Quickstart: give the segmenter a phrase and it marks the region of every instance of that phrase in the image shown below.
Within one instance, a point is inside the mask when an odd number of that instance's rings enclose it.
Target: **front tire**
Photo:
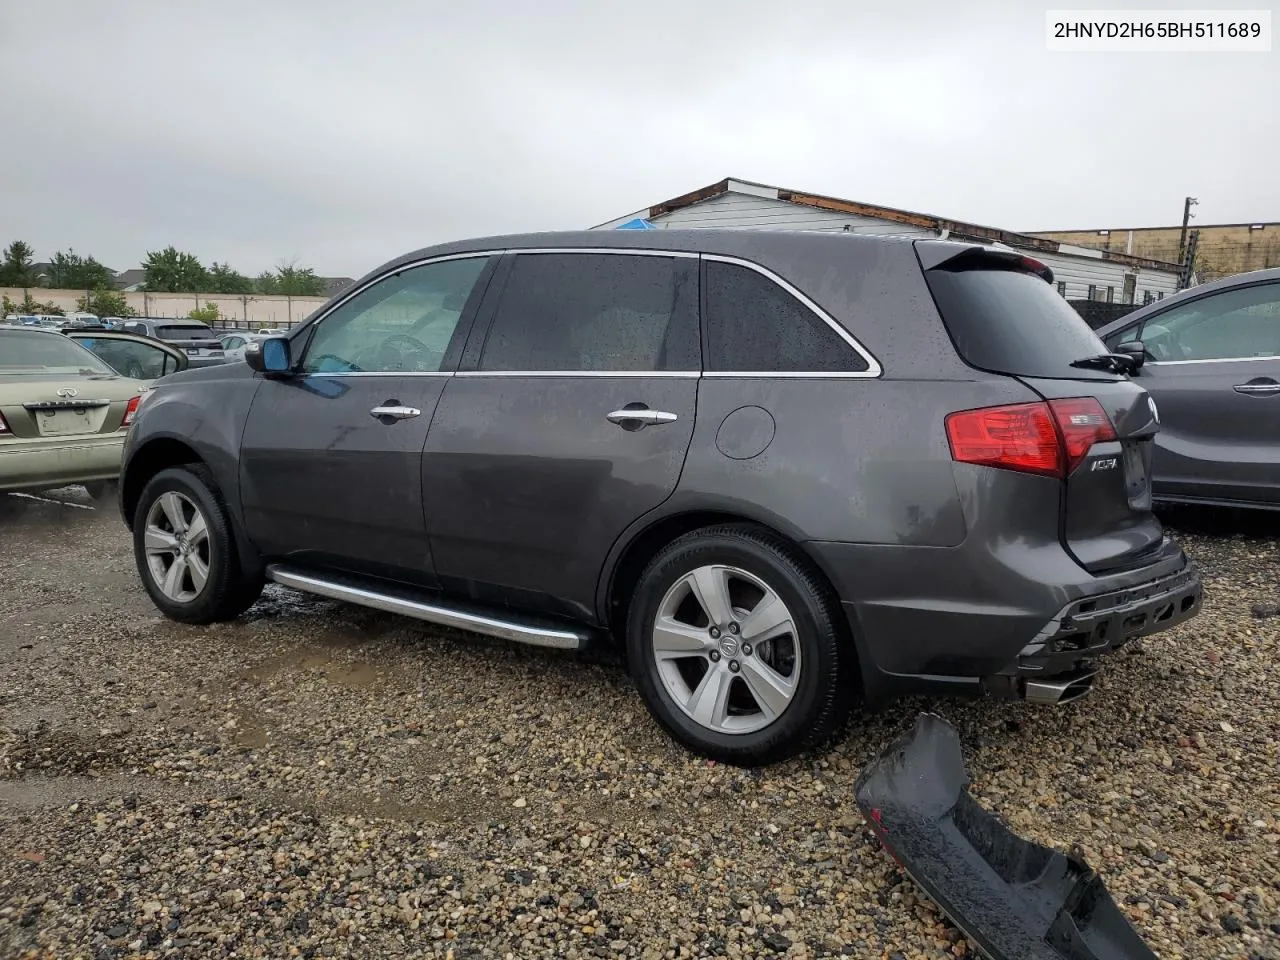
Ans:
[[[211,473],[202,465],[183,465],[158,472],[144,487],[134,514],[133,529],[135,559],[145,589],[157,607],[170,619],[191,624],[203,624],[234,619],[255,602],[264,587],[262,577],[245,573],[236,550],[227,509]]]
[[[747,525],[726,525],[697,530],[672,542],[653,559],[641,577],[630,606],[627,624],[628,657],[638,688],[652,716],[680,742],[701,755],[733,765],[758,766],[786,759],[822,743],[844,723],[854,694],[854,656],[840,618],[839,608],[826,585],[809,570],[792,547],[767,531]]]

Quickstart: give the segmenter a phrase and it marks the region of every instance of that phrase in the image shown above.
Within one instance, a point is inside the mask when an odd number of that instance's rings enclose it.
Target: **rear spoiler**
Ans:
[[[1048,266],[1040,261],[1008,248],[984,246],[953,241],[921,240],[915,243],[916,252],[924,270],[942,269],[954,271],[972,269],[1004,269],[1031,273],[1040,277],[1050,284],[1054,283],[1054,274]]]
[[[1019,838],[994,815],[983,810],[966,790],[969,782],[957,732],[936,714],[920,714],[913,729],[861,772],[856,785],[856,800],[871,829],[891,856],[944,913],[993,960],[1157,960],[1109,895],[1099,876],[1080,858]]]

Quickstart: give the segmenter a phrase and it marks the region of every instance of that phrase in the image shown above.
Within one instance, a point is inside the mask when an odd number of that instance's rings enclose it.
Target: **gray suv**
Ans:
[[[115,329],[148,337],[169,343],[185,352],[191,367],[197,367],[221,364],[226,361],[223,346],[214,330],[202,322],[180,318],[132,318],[118,323]]]
[[[381,266],[288,335],[249,344],[245,362],[171,375],[146,397],[127,442],[120,495],[144,587],[166,616],[192,624],[234,618],[257,599],[264,581],[520,642],[571,649],[617,641],[653,717],[690,748],[728,763],[765,764],[811,747],[836,730],[852,706],[910,692],[984,693],[1039,702],[1063,702],[1089,691],[1100,654],[1198,613],[1200,578],[1150,510],[1149,463],[1158,420],[1147,395],[1053,289],[1045,266],[1012,253],[967,243],[807,233],[694,230],[644,234],[584,232],[495,238],[430,247]]]

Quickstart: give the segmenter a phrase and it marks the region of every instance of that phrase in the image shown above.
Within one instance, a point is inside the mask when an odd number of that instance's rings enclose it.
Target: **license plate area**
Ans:
[[[1150,440],[1128,441],[1123,444],[1123,459],[1126,494],[1131,506],[1136,509],[1149,509],[1151,504],[1151,492],[1148,465],[1150,457]]]
[[[108,402],[77,403],[61,401],[23,405],[31,414],[41,436],[64,436],[94,434],[100,432],[110,405]]]
[[[35,415],[42,436],[51,436],[77,435],[97,433],[100,429],[105,408],[97,409],[69,409],[40,411]]]

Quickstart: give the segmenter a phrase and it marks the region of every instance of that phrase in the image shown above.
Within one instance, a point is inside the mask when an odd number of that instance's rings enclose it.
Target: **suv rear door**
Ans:
[[[1017,378],[1057,409],[1055,417],[1060,439],[1070,430],[1078,431],[1079,447],[1068,454],[1059,519],[1060,540],[1081,565],[1095,573],[1139,565],[1163,542],[1163,527],[1152,512],[1150,477],[1153,442],[1159,424],[1147,392],[1122,374],[1076,363],[1105,354],[1105,346],[1076,312],[1051,286],[1052,274],[1042,264],[1016,254],[975,248],[935,263],[928,243],[917,243],[930,289],[959,355],[972,367]],[[1105,424],[1087,398],[1098,401]],[[1089,430],[1101,430],[1100,439],[1088,439]]]
[[[1156,399],[1162,422],[1154,465],[1157,497],[1280,504],[1280,282],[1263,282],[1216,291],[1146,315],[1142,321],[1107,338],[1111,347],[1126,340],[1142,340],[1150,355],[1135,377]]]
[[[433,553],[441,582],[481,599],[510,600],[551,613],[594,617],[595,589],[607,552],[626,527],[669,497],[676,487],[692,435],[700,370],[697,257],[670,253],[610,252],[585,249],[517,253],[508,257],[494,283],[460,369],[447,386],[429,433],[423,460],[423,489]]]

